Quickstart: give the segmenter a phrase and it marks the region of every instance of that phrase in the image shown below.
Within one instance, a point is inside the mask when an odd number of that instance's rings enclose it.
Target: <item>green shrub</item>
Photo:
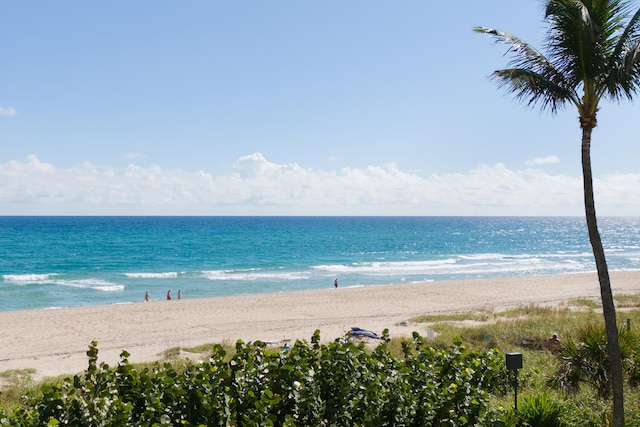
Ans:
[[[0,425],[31,426],[229,426],[318,426],[323,425],[400,426],[445,426],[492,425],[491,413],[487,409],[490,393],[504,389],[506,379],[503,356],[496,350],[483,353],[467,350],[459,340],[446,349],[430,347],[416,332],[411,342],[405,343],[405,357],[399,358],[392,354],[384,341],[370,352],[363,343],[355,344],[345,338],[321,345],[318,330],[309,342],[298,341],[288,350],[274,351],[261,342],[249,343],[237,342],[234,355],[229,359],[221,346],[215,346],[209,361],[190,365],[180,373],[168,363],[138,370],[128,362],[128,353],[123,351],[119,365],[114,368],[98,363],[97,343],[92,343],[88,350],[89,365],[84,375],[65,379],[60,383],[43,386],[38,397],[32,396],[25,406],[9,414],[1,414]]]
[[[567,392],[577,392],[582,384],[588,384],[594,388],[599,398],[604,399],[608,398],[611,392],[611,379],[609,373],[609,361],[606,346],[606,334],[603,325],[588,324],[578,329],[574,337],[567,340],[561,352],[561,365],[551,382]],[[631,328],[623,327],[619,329],[619,341],[623,365],[628,382],[632,386],[636,386],[640,380],[640,352],[637,351],[640,341],[637,334]]]
[[[559,401],[555,400],[545,393],[541,393],[530,396],[524,397],[518,407],[517,415],[521,426],[540,427],[564,427],[569,425],[561,419],[564,411],[564,405]]]

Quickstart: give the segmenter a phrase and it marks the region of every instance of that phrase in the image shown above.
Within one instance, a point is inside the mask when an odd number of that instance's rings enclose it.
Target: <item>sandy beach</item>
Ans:
[[[309,339],[315,330],[320,329],[322,341],[331,341],[355,326],[379,332],[388,327],[391,336],[409,336],[414,330],[424,334],[426,326],[408,323],[409,318],[424,314],[448,313],[484,309],[500,310],[511,307],[531,304],[556,305],[579,297],[600,297],[596,273],[523,277],[344,288],[272,294],[204,299],[190,299],[183,292],[183,300],[165,300],[106,306],[7,312],[0,313],[0,372],[16,369],[34,368],[35,378],[80,372],[87,367],[86,351],[92,340],[98,340],[99,360],[113,365],[118,362],[121,351],[125,349],[131,354],[130,362],[157,361],[168,348],[189,347],[208,343],[264,340]],[[613,295],[640,293],[640,271],[611,273]]]

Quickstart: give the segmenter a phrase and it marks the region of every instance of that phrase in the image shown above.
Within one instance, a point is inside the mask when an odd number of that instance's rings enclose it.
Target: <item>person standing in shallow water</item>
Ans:
[[[336,278],[334,282],[334,286],[337,290],[338,286],[338,279]]]
[[[167,300],[171,300],[171,295],[170,291],[171,293],[170,289],[167,293]]]

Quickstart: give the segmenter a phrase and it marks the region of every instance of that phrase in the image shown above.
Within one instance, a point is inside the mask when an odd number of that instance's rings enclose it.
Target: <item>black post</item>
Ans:
[[[523,367],[522,357],[522,353],[506,353],[506,365],[507,369],[514,372],[514,408],[517,413],[517,399],[518,377],[518,370]]]
[[[517,406],[518,398],[517,400],[518,392],[518,370],[514,370],[514,408],[517,413]]]

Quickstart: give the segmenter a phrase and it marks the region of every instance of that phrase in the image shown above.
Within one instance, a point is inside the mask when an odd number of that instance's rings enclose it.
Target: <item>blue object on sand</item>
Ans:
[[[363,337],[371,338],[376,339],[382,339],[382,337],[376,333],[368,330],[362,329],[358,327],[352,327],[350,333],[352,336]]]

